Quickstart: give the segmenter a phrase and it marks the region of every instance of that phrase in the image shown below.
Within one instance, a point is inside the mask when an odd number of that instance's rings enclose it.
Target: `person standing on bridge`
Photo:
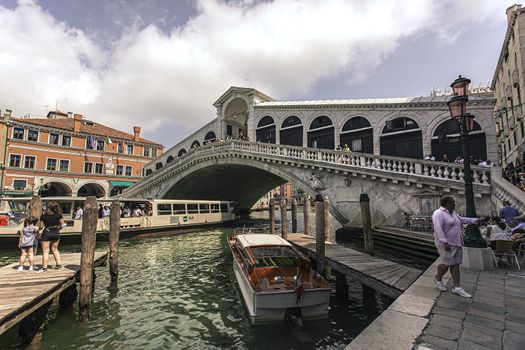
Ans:
[[[450,273],[452,277],[453,283],[452,293],[469,298],[472,296],[460,286],[460,266],[463,254],[462,249],[463,244],[462,229],[462,224],[479,224],[479,218],[468,218],[459,216],[455,211],[455,200],[451,197],[443,197],[441,200],[441,207],[433,212],[432,218],[434,229],[435,244],[440,256],[440,263],[437,268],[437,272],[434,281],[438,289],[442,291],[448,291],[442,281],[443,275],[450,269]]]

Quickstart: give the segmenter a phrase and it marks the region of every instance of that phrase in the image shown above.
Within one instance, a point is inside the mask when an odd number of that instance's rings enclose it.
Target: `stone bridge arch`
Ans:
[[[178,174],[174,175],[159,188],[157,193],[149,193],[153,198],[174,199],[197,199],[230,200],[237,202],[241,210],[248,210],[265,194],[274,188],[287,182],[314,198],[317,193],[315,187],[319,185],[319,178],[323,177],[309,168],[290,168],[287,164],[271,163],[252,158],[238,157],[222,157],[212,160],[207,160],[194,164]],[[330,213],[342,224],[348,223],[348,219],[337,207],[333,199],[328,195],[330,202]]]

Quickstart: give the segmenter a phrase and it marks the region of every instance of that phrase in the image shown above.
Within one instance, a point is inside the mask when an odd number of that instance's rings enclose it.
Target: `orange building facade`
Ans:
[[[5,196],[21,196],[39,193],[43,196],[83,196],[94,195],[98,197],[107,197],[118,194],[126,187],[139,180],[142,176],[143,166],[161,154],[164,146],[140,137],[141,127],[133,127],[133,134],[129,134],[86,119],[82,115],[62,112],[49,112],[46,118],[16,118],[11,116],[11,111],[7,110],[0,118],[0,151],[1,173],[0,184],[1,194]]]

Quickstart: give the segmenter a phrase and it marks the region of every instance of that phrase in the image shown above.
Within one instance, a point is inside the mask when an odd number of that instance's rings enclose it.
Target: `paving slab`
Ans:
[[[491,328],[477,325],[469,324],[465,324],[465,327],[461,335],[461,339],[471,342],[475,343],[495,349],[501,349],[502,339],[503,335],[503,331],[499,331]]]
[[[456,350],[457,348],[457,342],[430,335],[424,335],[422,339],[422,344],[435,350]]]
[[[515,333],[511,331],[506,331],[504,332],[503,343],[503,349],[506,350],[523,350],[525,347],[525,335],[517,333]]]
[[[493,349],[482,345],[471,342],[464,340],[459,340],[458,345],[458,350],[493,350]]]
[[[449,340],[457,340],[460,336],[461,330],[458,328],[452,328],[441,326],[434,324],[429,324],[425,330],[425,335],[429,335]]]

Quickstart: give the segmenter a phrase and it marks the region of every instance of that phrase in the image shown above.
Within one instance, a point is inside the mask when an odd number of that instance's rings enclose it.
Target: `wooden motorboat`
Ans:
[[[233,269],[248,313],[253,324],[286,320],[322,318],[328,316],[331,286],[323,277],[311,269],[309,260],[291,245],[288,241],[277,235],[261,233],[241,233],[230,236],[228,240],[233,256]],[[249,230],[243,229],[244,232],[255,232]]]

